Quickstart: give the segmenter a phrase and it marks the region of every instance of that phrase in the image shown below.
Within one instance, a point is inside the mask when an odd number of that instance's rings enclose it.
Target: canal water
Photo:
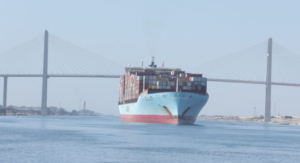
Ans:
[[[18,117],[12,116],[0,116],[0,163],[83,163],[118,162],[167,162],[226,163],[239,163],[258,162],[275,163],[277,162],[300,163],[300,126],[293,126],[270,124],[264,124],[233,122],[205,121],[197,121],[195,125],[170,125],[156,124],[126,123],[121,121],[119,117],[108,116],[96,117],[64,116],[51,116],[47,117],[29,116]]]

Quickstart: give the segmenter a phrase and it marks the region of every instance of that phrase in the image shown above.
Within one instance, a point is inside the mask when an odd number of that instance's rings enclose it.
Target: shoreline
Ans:
[[[218,121],[234,122],[238,122],[255,123],[260,123],[271,124],[288,125],[295,125],[300,126],[300,117],[298,116],[291,116],[291,118],[287,118],[278,116],[274,117],[271,118],[271,122],[265,122],[264,123],[263,118],[259,117],[238,117],[220,116],[201,116],[197,118],[197,120],[201,120]]]

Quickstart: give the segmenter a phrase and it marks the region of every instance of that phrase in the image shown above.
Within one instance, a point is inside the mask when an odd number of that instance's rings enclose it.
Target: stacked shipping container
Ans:
[[[138,71],[128,71],[120,78],[119,97],[119,103],[123,103],[127,101],[137,100],[139,96],[143,91],[148,91],[149,94],[152,91],[157,93],[159,92],[172,91],[176,91],[177,83],[178,79],[178,90],[181,91],[186,92],[205,93],[207,88],[207,79],[202,77],[202,74],[194,74],[186,73],[182,71],[161,72],[147,69],[142,72]]]

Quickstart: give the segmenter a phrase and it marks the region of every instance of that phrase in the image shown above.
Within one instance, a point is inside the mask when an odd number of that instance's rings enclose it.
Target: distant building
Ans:
[[[282,119],[292,119],[292,116],[281,116]]]

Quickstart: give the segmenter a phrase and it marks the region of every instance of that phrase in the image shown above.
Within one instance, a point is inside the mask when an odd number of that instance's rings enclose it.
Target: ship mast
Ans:
[[[148,66],[151,68],[157,68],[157,67],[154,63],[154,56],[152,56],[152,60],[151,65]]]

